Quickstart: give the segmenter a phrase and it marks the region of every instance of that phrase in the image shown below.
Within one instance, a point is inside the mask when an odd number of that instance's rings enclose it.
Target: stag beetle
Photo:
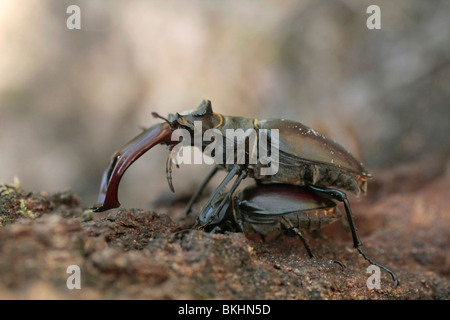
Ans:
[[[358,196],[367,192],[367,181],[371,176],[362,163],[355,159],[353,155],[336,142],[315,130],[295,121],[280,119],[263,120],[243,117],[227,116],[213,112],[210,100],[204,100],[198,108],[181,113],[169,114],[167,119],[155,113],[151,114],[156,118],[164,119],[163,123],[151,126],[114,153],[108,166],[103,175],[97,202],[93,209],[97,212],[119,207],[118,194],[119,183],[124,173],[130,165],[151,148],[158,144],[169,145],[169,154],[166,165],[166,174],[170,189],[173,191],[172,174],[174,160],[173,153],[176,147],[188,138],[194,137],[189,145],[199,147],[204,153],[209,152],[221,161],[213,169],[196,191],[186,207],[185,214],[189,214],[193,204],[215,174],[221,169],[228,172],[224,179],[203,207],[200,216],[207,217],[210,221],[202,221],[205,226],[218,219],[224,207],[232,198],[241,181],[248,177],[253,178],[259,184],[284,184],[304,187],[308,194],[314,194],[323,199],[335,200],[343,203],[353,240],[353,245],[367,261],[387,271],[393,279],[395,288],[398,282],[397,277],[394,272],[370,259],[361,249],[362,244],[357,233],[350,205],[346,195],[341,189],[352,192]],[[267,158],[260,157],[253,161],[255,150],[264,150],[269,154],[277,154],[276,160],[271,163],[277,170],[265,175],[269,168]],[[239,129],[257,133],[254,140],[251,135],[245,135],[244,141],[236,141],[236,137],[232,138],[227,137],[228,131]],[[195,136],[204,136],[209,130],[219,133],[209,140],[202,140],[200,144],[196,143]],[[182,128],[189,136],[173,138],[173,133]],[[231,160],[227,152],[232,150],[245,149],[239,157],[232,153]],[[221,195],[236,175],[234,182],[221,199]],[[265,142],[258,133],[264,133]],[[225,151],[217,155],[221,150]]]

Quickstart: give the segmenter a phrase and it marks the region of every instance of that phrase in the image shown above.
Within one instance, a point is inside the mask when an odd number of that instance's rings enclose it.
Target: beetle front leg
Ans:
[[[398,285],[398,279],[395,273],[386,267],[378,263],[373,260],[362,251],[360,247],[362,244],[357,233],[350,206],[350,204],[345,193],[339,190],[334,189],[322,188],[310,185],[306,186],[316,193],[327,198],[343,202],[352,235],[354,246],[363,257],[370,263],[379,267],[383,269],[389,273],[394,281],[393,289]]]
[[[205,214],[210,207],[216,202],[222,192],[226,187],[236,173],[238,169],[237,165],[231,169],[218,187],[214,192],[206,204],[202,209],[200,215]]]
[[[222,210],[226,203],[230,201],[235,191],[241,182],[241,181],[247,177],[247,172],[246,170],[242,170],[239,174],[229,191],[228,191],[226,196],[222,200],[217,210],[219,212]]]
[[[245,170],[239,169],[239,165],[234,165],[222,182],[210,198],[207,203],[202,209],[200,213],[199,217],[203,217],[202,220],[213,221],[217,218],[216,215],[219,215],[226,203],[230,201],[236,189],[244,178],[247,176],[247,171]],[[238,176],[230,189],[222,200],[220,204],[209,217],[205,218],[213,205],[218,199],[221,194],[233,177],[239,170],[240,170]],[[204,227],[209,223],[207,222],[200,227]]]

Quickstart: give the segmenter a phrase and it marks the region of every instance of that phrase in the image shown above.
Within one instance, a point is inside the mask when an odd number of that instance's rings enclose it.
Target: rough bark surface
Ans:
[[[163,214],[139,209],[119,209],[100,214],[90,214],[77,196],[70,192],[51,195],[28,193],[17,187],[0,185],[0,299],[18,298],[23,299],[212,299],[449,299],[449,233],[450,183],[448,165],[445,161],[431,165],[415,164],[377,173],[369,186],[369,195],[361,199],[350,198],[365,252],[378,262],[389,267],[397,273],[400,283],[396,289],[391,289],[392,281],[388,273],[381,272],[381,289],[368,289],[366,282],[370,274],[365,272],[369,264],[353,249],[350,234],[345,225],[338,222],[324,229],[322,237],[308,237],[317,258],[309,259],[299,239],[282,236],[271,242],[263,242],[238,233],[212,234],[192,230],[180,236],[174,233],[185,228],[193,221],[176,218],[181,206],[174,205]],[[81,270],[81,290],[69,290],[66,285],[69,265],[78,265]],[[346,265],[344,269],[331,261],[336,259]]]

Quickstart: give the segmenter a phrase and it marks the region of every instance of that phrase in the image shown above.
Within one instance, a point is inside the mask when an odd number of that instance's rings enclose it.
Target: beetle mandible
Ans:
[[[231,199],[242,180],[248,177],[255,179],[258,184],[278,183],[305,187],[308,191],[321,197],[342,202],[352,235],[353,245],[367,261],[382,268],[391,274],[396,287],[398,280],[394,272],[372,260],[361,249],[362,243],[358,236],[349,201],[344,190],[358,195],[367,191],[367,180],[372,176],[354,156],[338,143],[315,130],[295,121],[280,119],[263,120],[251,118],[228,116],[213,112],[210,100],[204,100],[198,108],[181,113],[169,114],[167,119],[153,112],[153,117],[162,118],[164,122],[151,127],[141,133],[113,154],[109,165],[103,175],[95,211],[102,211],[121,206],[118,200],[118,190],[120,181],[127,168],[143,154],[157,144],[165,144],[169,146],[169,154],[166,166],[166,174],[169,185],[173,192],[172,178],[173,150],[181,141],[172,138],[172,133],[177,129],[184,129],[193,137],[197,130],[196,124],[201,122],[201,135],[211,128],[220,132],[223,139],[220,144],[224,148],[230,144],[225,143],[227,130],[240,128],[244,130],[250,129],[267,132],[267,146],[271,145],[271,139],[278,138],[276,150],[269,150],[278,152],[277,172],[273,174],[261,174],[268,166],[259,160],[255,163],[249,161],[256,146],[247,141],[243,163],[223,161],[216,165],[197,190],[189,202],[185,211],[186,215],[190,212],[193,204],[214,175],[222,168],[228,172],[224,179],[203,207],[200,216],[205,216],[214,205],[214,213],[209,215],[211,221],[217,219],[224,206]],[[234,182],[218,205],[216,203],[234,177]],[[211,142],[203,141],[200,147],[204,153]],[[258,145],[262,142],[257,139],[254,144]],[[234,140],[234,149],[238,147]],[[278,135],[272,134],[275,129]]]

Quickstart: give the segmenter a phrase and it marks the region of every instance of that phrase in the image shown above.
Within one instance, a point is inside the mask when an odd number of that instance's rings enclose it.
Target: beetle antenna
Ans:
[[[151,112],[151,113],[154,118],[159,118],[165,121],[166,122],[172,127],[172,126],[168,119],[162,116],[155,112]]]

